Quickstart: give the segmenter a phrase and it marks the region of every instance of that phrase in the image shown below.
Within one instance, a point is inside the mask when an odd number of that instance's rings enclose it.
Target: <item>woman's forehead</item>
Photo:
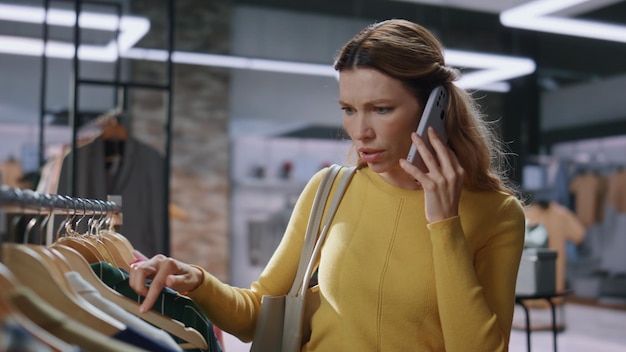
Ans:
[[[372,99],[393,98],[406,94],[410,95],[410,93],[402,83],[401,81],[373,68],[355,68],[357,69],[342,70],[339,75],[339,90],[340,100],[345,99]]]

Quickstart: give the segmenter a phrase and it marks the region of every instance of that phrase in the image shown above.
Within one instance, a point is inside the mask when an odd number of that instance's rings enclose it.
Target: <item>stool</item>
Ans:
[[[553,336],[554,352],[557,352],[557,334],[556,309],[552,299],[558,297],[564,297],[571,294],[574,290],[565,290],[565,291],[537,294],[516,294],[515,299],[515,303],[520,305],[524,309],[526,321],[527,347],[528,352],[531,352],[531,331],[529,310],[523,302],[526,300],[545,299],[549,303],[551,311],[551,321]]]

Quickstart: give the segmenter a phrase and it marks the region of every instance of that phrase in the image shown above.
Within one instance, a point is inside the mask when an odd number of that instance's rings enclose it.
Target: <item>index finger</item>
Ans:
[[[165,285],[166,278],[170,275],[166,270],[159,270],[154,277],[151,282],[144,299],[140,307],[140,312],[144,313],[145,312],[151,309],[161,293]]]
[[[130,265],[129,282],[130,287],[137,293],[142,296],[146,295],[148,291],[145,284],[146,280],[151,278],[155,276],[161,264],[160,263],[165,257],[159,253],[152,258],[144,261],[137,261]]]
[[[145,264],[134,263],[130,265],[129,280],[129,285],[133,291],[142,296],[146,295],[148,290],[145,284],[146,280],[154,274],[154,270],[149,266]]]

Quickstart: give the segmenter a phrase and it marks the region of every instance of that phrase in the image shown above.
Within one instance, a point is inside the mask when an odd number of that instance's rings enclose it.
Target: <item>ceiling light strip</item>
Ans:
[[[499,82],[526,75],[533,73],[536,69],[536,65],[533,60],[526,58],[489,54],[471,52],[449,49],[445,51],[445,60],[448,65],[464,68],[468,67],[475,68],[482,68],[482,70],[466,73],[462,77],[456,85],[466,89],[484,87],[495,82]],[[509,89],[502,87],[499,89],[505,89]]]
[[[119,28],[120,32],[118,38],[108,43],[108,47],[103,47],[100,51],[92,47],[84,50],[85,59],[95,61],[109,61],[110,55],[103,59],[96,57],[105,54],[109,54],[112,46],[119,47],[120,52],[122,53],[134,46],[137,42],[147,34],[150,28],[150,22],[147,18],[135,16],[129,16],[123,15],[119,19],[117,15],[111,14],[105,14],[82,11],[79,17],[79,24],[80,28],[87,28],[96,30],[111,31],[115,31]],[[58,9],[49,9],[46,17],[44,8],[27,6],[23,6],[0,4],[0,20],[18,22],[35,23],[39,24],[44,23],[44,16],[48,25],[68,27],[74,26],[76,19],[75,11]],[[67,50],[61,44],[61,51]]]
[[[581,4],[591,0],[540,0],[521,5],[504,11],[500,15],[500,21],[504,26],[551,33],[582,37],[626,43],[626,26],[603,23],[585,20],[567,18],[552,16],[549,15]]]
[[[120,29],[119,37],[104,46],[80,45],[78,51],[79,58],[86,61],[113,62],[120,57],[132,59],[155,61],[166,61],[168,53],[164,50],[136,48],[132,47],[150,30],[150,22],[147,18],[132,16],[118,16],[82,11],[79,17],[79,27],[112,31]],[[529,59],[454,50],[446,50],[446,61],[451,65],[463,68],[478,68],[478,71],[465,74],[457,83],[461,88],[501,91],[508,91],[509,85],[504,80],[531,73],[535,70],[534,62]],[[330,77],[337,77],[335,70],[328,65],[200,53],[174,51],[172,55],[172,61],[178,63],[208,66],[299,74]],[[76,20],[75,12],[68,10],[50,9],[46,15],[44,9],[35,7],[0,4],[0,20],[34,23],[43,23],[46,16],[48,24],[60,26],[73,26]],[[0,52],[19,55],[41,56],[44,50],[44,42],[38,39],[9,36],[0,36]],[[45,48],[46,56],[67,59],[73,57],[74,48],[73,44],[55,41],[48,41]]]
[[[474,60],[477,56],[473,53],[464,53],[447,50],[446,59],[450,65],[464,68],[468,67],[481,68],[481,70],[464,74],[457,84],[460,88],[469,89],[480,89],[492,91],[505,92],[509,90],[507,83],[501,81],[532,73],[535,68],[534,62],[528,59],[514,58],[495,55],[480,54],[478,57],[485,59],[478,64]],[[223,55],[174,51],[171,59],[175,63],[228,68],[276,72],[331,77],[337,77],[337,72],[330,65],[251,58]],[[0,36],[0,52],[19,55],[36,56],[41,56],[43,49],[43,41],[38,39],[4,36]],[[111,46],[102,47],[98,46],[81,45],[78,52],[80,60],[103,62],[114,62],[117,58],[116,48]],[[132,48],[121,54],[121,58],[162,62],[167,60],[167,51],[159,49]],[[47,57],[69,59],[73,57],[73,44],[49,41],[46,48]],[[491,61],[491,66],[485,63]]]

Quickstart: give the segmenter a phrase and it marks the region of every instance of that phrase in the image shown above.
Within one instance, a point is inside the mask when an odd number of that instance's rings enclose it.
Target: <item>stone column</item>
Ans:
[[[202,66],[174,64],[172,124],[172,146],[170,192],[170,254],[177,259],[200,265],[222,280],[228,281],[228,257],[229,253],[228,234],[229,187],[228,98],[230,79],[229,70]],[[230,42],[230,2],[226,0],[199,1],[187,0],[176,0],[176,5],[174,50],[205,53],[228,54]],[[132,121],[131,131],[134,137],[164,152],[165,138],[164,128],[166,96],[163,92],[147,90],[133,90],[129,96],[129,110]],[[151,30],[136,46],[142,48],[165,49],[167,41],[167,0],[132,0],[131,5],[131,14],[148,17],[151,22]],[[157,83],[165,83],[166,65],[160,62],[134,61],[130,65],[130,76],[133,81]]]

